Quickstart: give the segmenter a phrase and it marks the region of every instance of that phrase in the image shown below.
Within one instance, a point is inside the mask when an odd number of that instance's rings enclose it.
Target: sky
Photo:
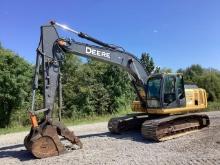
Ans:
[[[105,42],[122,46],[126,50],[134,54],[139,58],[142,52],[149,52],[157,66],[169,68],[176,70],[180,68],[185,68],[193,64],[199,64],[206,68],[212,67],[220,70],[220,0],[124,0],[64,0],[60,1],[56,0],[2,0],[0,4],[0,41],[2,46],[15,52],[31,63],[35,63],[36,49],[38,45],[40,34],[40,26],[46,24],[51,20],[65,24],[75,29],[86,33]],[[78,40],[77,36],[69,33],[62,33],[66,36]]]

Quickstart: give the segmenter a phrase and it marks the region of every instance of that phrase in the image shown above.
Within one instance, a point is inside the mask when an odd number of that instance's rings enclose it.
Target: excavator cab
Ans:
[[[180,74],[155,74],[157,75],[152,75],[148,80],[146,86],[146,93],[147,107],[150,108],[169,108],[182,107],[186,105],[185,93],[184,86],[183,76]]]
[[[207,107],[207,103],[206,94],[205,90],[197,87],[192,89],[185,88],[182,74],[168,74],[164,73],[162,74],[158,74],[150,75],[146,82],[144,85],[144,91],[142,88],[139,92],[139,100],[133,101],[131,109],[138,113],[129,114],[125,116],[121,117],[115,117],[110,119],[108,125],[110,132],[115,133],[121,133],[125,131],[134,129],[136,130],[140,130],[144,138],[158,142],[178,137],[195,130],[201,129],[208,126],[210,124],[209,117],[204,114],[191,114],[188,112],[197,112],[203,110]],[[143,104],[144,101],[147,104]]]
[[[182,114],[192,112],[198,112],[207,108],[207,96],[205,90],[196,86],[189,85],[185,85],[184,82],[183,75],[179,73],[175,74],[165,73],[160,74],[154,74],[149,76],[143,90],[139,91],[140,95],[141,95],[141,99],[133,101],[132,106],[132,111],[146,113],[152,115],[159,115],[157,116],[165,115]],[[146,105],[144,107],[141,101],[145,101]]]

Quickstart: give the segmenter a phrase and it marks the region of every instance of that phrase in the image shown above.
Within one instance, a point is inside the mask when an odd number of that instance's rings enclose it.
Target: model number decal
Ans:
[[[109,58],[110,60],[110,53],[103,51],[97,50],[93,48],[89,47],[86,47],[86,54],[90,54],[101,57]]]

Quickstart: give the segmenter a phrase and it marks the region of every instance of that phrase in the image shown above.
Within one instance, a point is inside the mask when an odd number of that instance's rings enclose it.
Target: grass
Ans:
[[[119,113],[118,113],[111,115],[89,116],[86,117],[73,120],[74,119],[63,119],[62,121],[66,126],[79,125],[86,124],[90,124],[100,122],[105,122],[109,120],[110,118],[118,116],[121,116],[128,113],[131,113],[131,109],[130,108],[126,109],[124,108],[120,110]],[[5,134],[18,132],[25,131],[29,131],[31,126],[20,126],[16,125],[18,126],[13,126],[5,128],[0,128],[0,135]],[[207,111],[220,111],[220,101],[215,101],[217,102],[208,102],[208,106]]]
[[[119,110],[119,113],[114,114],[110,115],[110,114],[105,115],[101,115],[97,116],[98,115],[83,117],[85,118],[74,119],[76,120],[70,119],[63,119],[63,121],[62,121],[65,125],[69,126],[74,125],[91,124],[91,123],[104,122],[108,121],[110,118],[124,115],[130,113],[131,113],[131,109],[129,108],[127,109],[123,109]]]
[[[30,130],[30,126],[24,126],[26,127],[22,126],[14,126],[12,127],[0,128],[0,135],[5,134],[19,132],[26,131]]]
[[[208,106],[207,111],[220,111],[220,101],[217,101],[213,102],[208,102]]]
[[[83,118],[75,119],[75,120],[68,118],[70,119],[62,119],[62,124],[63,122],[66,126],[81,125],[86,124],[90,124],[100,122],[107,122],[110,118],[118,116],[120,116],[124,115],[128,113],[131,113],[131,109],[129,108],[127,109],[122,109],[118,111],[120,112],[115,114],[109,115],[102,115],[98,116],[94,115],[95,116],[88,116]],[[18,126],[12,125],[14,126],[4,128],[0,128],[0,135],[11,133],[26,131],[29,131],[31,127],[31,125],[27,126]]]

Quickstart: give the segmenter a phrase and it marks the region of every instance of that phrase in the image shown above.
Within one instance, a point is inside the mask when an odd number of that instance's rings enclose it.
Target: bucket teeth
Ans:
[[[58,122],[54,124],[50,123],[43,124],[38,127],[32,127],[30,133],[25,137],[24,144],[27,150],[31,152],[36,158],[43,158],[60,155],[60,154],[64,153],[65,149],[64,145],[62,144],[60,140],[59,135],[63,137],[64,137],[64,139],[68,140],[73,144],[75,144],[79,146],[79,148],[82,148],[82,144],[78,137],[75,136],[74,133],[67,128],[63,125]]]

